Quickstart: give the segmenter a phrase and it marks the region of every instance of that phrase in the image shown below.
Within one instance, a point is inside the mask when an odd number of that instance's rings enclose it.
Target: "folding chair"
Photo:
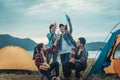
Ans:
[[[40,78],[40,80],[48,80],[47,77],[43,74],[39,72]]]
[[[75,75],[75,70],[73,68],[71,77],[73,78],[77,77]],[[81,79],[79,80],[83,79],[81,80],[86,80],[85,79],[81,73],[83,73],[81,72],[83,71],[79,72],[80,76]]]

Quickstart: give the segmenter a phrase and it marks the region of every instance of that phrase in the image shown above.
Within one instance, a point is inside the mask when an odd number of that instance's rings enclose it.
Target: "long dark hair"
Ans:
[[[39,43],[39,45],[38,43],[36,47],[34,47],[33,60],[35,59],[35,55],[38,53],[40,53],[41,49],[42,47],[43,49],[43,43]]]
[[[55,26],[52,24],[49,26],[49,30],[51,33],[51,28]]]

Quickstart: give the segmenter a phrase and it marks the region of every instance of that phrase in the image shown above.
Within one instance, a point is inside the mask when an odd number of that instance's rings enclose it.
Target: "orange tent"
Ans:
[[[108,40],[102,49],[98,57],[92,66],[92,68],[90,68],[90,70],[88,74],[88,76],[95,74],[104,74],[104,72],[107,74],[112,74],[110,73],[120,75],[120,29],[119,29],[114,32],[110,31],[112,32],[111,37],[110,35]],[[118,24],[115,26],[116,27]]]
[[[110,66],[109,66],[105,68],[104,69],[106,73],[118,73],[116,74],[120,75],[120,35],[117,35],[116,40],[113,46],[108,55],[109,57],[111,54],[111,62]]]
[[[12,46],[9,46],[5,47],[1,49],[0,50],[0,70],[4,70],[2,69],[7,70],[7,69],[12,70],[16,70],[14,69],[20,70],[24,70],[37,71],[37,68],[33,60],[32,61],[32,56],[26,51],[22,48],[15,46],[16,47]]]

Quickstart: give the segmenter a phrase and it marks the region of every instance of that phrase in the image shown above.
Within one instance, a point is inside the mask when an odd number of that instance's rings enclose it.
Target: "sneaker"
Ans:
[[[57,80],[57,78],[56,77],[52,77],[52,80]]]
[[[60,77],[56,77],[57,80],[60,80]]]
[[[64,80],[70,80],[72,79],[68,77],[64,77]]]
[[[80,78],[75,78],[75,80],[80,80]]]

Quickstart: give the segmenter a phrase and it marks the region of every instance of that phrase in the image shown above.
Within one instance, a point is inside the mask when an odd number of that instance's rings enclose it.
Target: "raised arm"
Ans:
[[[69,32],[71,35],[73,31],[71,21],[69,16],[68,20],[69,28]]]
[[[57,43],[60,38],[61,37],[57,36],[55,41],[52,47],[47,49],[48,52],[50,52],[56,49]]]

